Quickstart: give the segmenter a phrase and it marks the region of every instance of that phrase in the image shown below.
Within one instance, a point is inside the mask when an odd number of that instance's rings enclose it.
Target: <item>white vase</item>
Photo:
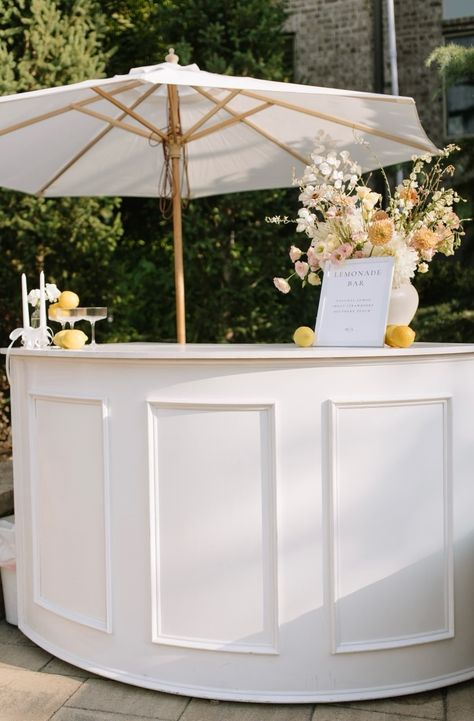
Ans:
[[[409,325],[413,318],[417,310],[419,302],[419,297],[416,289],[409,281],[400,286],[391,290],[390,297],[387,325]]]

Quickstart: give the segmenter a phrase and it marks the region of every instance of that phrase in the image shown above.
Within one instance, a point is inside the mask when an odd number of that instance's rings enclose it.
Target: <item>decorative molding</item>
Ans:
[[[148,421],[150,517],[151,575],[152,642],[165,645],[239,653],[264,654],[278,654],[278,611],[276,501],[276,452],[275,429],[275,403],[252,403],[230,402],[222,403],[148,400]],[[267,640],[263,642],[251,642],[172,635],[165,633],[163,628],[161,586],[160,580],[161,572],[159,554],[160,541],[158,447],[158,413],[163,410],[216,412],[262,412],[266,419],[266,431],[262,438],[265,450],[262,459],[264,471],[261,478],[262,514],[262,557],[263,605],[262,612]]]
[[[107,398],[78,395],[61,395],[49,392],[33,391],[28,394],[29,435],[31,440],[31,465],[30,470],[31,488],[31,537],[33,556],[32,560],[33,602],[46,610],[71,621],[108,633],[112,633],[112,623],[111,530],[111,522],[110,517],[111,501],[109,461],[109,430],[108,425],[109,411]],[[102,453],[103,465],[102,469],[104,510],[105,588],[105,616],[101,618],[78,612],[58,604],[43,595],[41,583],[41,540],[37,515],[39,506],[38,499],[38,431],[36,423],[36,405],[38,401],[49,401],[57,403],[100,406],[101,411]],[[86,454],[88,449],[82,449]]]
[[[452,457],[452,400],[449,394],[440,396],[428,396],[416,398],[397,398],[373,400],[344,401],[330,400],[326,402],[328,445],[327,469],[328,486],[325,490],[327,499],[326,506],[329,526],[326,535],[328,547],[327,569],[331,620],[332,652],[336,654],[380,650],[429,643],[454,637],[454,591],[453,568],[453,508],[452,504],[453,482]],[[442,456],[443,460],[442,474],[443,480],[443,550],[442,548],[444,622],[442,626],[423,633],[409,633],[391,637],[345,641],[341,637],[337,603],[339,596],[339,555],[338,540],[339,536],[338,499],[339,490],[338,483],[338,426],[339,414],[346,409],[363,408],[415,407],[413,406],[440,406],[442,411],[442,426],[441,431],[443,442]]]

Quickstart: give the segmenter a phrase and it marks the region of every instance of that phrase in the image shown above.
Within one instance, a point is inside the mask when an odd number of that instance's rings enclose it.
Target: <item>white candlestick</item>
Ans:
[[[23,326],[24,329],[30,328],[29,313],[27,297],[27,290],[26,275],[23,273],[21,277],[22,301]]]
[[[42,338],[44,335],[44,340],[46,340],[46,305],[45,284],[44,273],[45,272],[41,271],[40,276],[40,328],[42,331]]]

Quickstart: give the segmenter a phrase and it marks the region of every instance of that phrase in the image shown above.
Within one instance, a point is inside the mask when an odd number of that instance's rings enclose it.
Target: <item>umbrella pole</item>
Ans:
[[[175,282],[176,310],[176,321],[177,343],[186,344],[185,313],[185,298],[182,229],[180,168],[182,149],[180,141],[181,130],[180,126],[178,93],[175,85],[168,85],[169,119],[170,123],[168,139],[168,149],[172,167],[172,198],[173,220],[174,254]],[[167,62],[176,64],[179,58],[171,47],[166,58]]]
[[[174,255],[175,285],[176,307],[176,324],[177,342],[181,344],[186,344],[185,311],[184,265],[183,259],[182,224],[180,181],[180,165],[181,149],[178,144],[170,144],[170,154],[172,165],[172,199],[173,221]]]

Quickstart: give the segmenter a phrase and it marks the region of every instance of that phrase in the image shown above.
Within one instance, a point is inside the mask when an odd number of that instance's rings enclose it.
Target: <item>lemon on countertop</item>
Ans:
[[[309,327],[305,326],[301,326],[296,329],[293,335],[293,339],[294,343],[300,347],[309,347],[313,345],[315,340],[315,334],[313,330]]]
[[[386,330],[385,339],[385,343],[391,347],[406,348],[410,347],[414,342],[416,335],[412,328],[406,325],[389,325]]]
[[[61,293],[58,299],[58,306],[63,309],[68,310],[75,308],[79,305],[79,296],[75,293],[71,291],[66,290]]]
[[[53,338],[53,344],[61,348],[64,347],[63,344],[62,338],[63,339],[65,333],[69,332],[68,331],[63,329],[55,334]]]
[[[85,344],[87,340],[87,336],[83,331],[76,329],[69,329],[57,332],[53,338],[54,344],[62,348],[73,350],[81,349]]]
[[[87,340],[87,335],[81,330],[75,329],[67,330],[62,338],[62,343],[64,348],[73,350],[80,349],[84,346]]]

